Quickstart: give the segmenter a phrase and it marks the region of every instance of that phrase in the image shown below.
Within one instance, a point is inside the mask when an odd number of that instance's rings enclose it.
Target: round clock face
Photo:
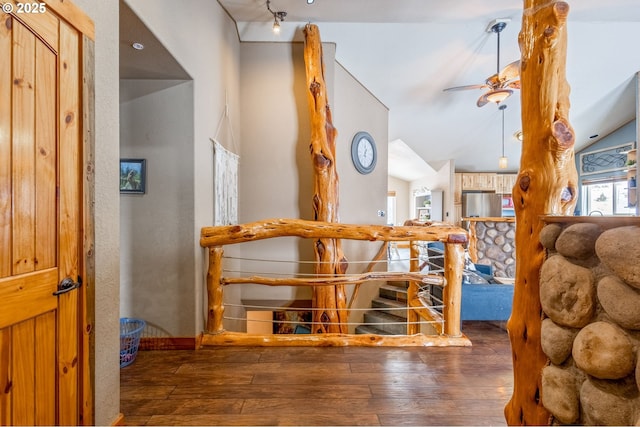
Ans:
[[[373,171],[376,164],[377,156],[376,145],[371,135],[366,132],[359,132],[353,137],[351,149],[352,160],[356,169],[362,174],[367,174]]]

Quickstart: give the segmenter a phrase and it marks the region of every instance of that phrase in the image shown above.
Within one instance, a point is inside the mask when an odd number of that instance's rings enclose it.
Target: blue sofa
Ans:
[[[493,269],[490,265],[474,264],[476,272],[465,270],[462,285],[461,320],[500,321],[505,321],[509,319],[511,313],[514,288],[514,284],[504,284],[496,283],[493,279]],[[442,242],[430,242],[427,246],[430,265],[439,266],[443,263],[442,255],[444,248]],[[490,282],[472,283],[469,278],[480,276]],[[433,295],[441,300],[441,288],[433,287],[431,291]]]

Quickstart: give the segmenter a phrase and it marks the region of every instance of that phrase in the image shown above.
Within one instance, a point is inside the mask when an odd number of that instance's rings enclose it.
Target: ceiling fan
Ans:
[[[513,89],[520,89],[520,81],[519,77],[520,65],[519,59],[509,64],[501,70],[500,67],[500,34],[507,24],[508,19],[496,19],[490,23],[486,31],[497,34],[497,73],[487,78],[483,84],[466,85],[447,88],[443,91],[454,91],[474,89],[490,89],[477,100],[477,106],[481,107],[490,102],[498,104],[506,99],[513,93]]]

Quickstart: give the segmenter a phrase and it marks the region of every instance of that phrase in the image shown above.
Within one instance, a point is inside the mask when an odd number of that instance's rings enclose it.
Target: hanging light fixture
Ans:
[[[284,21],[285,17],[287,16],[287,12],[285,11],[273,11],[270,6],[270,0],[267,0],[267,3],[266,3],[268,11],[273,15],[274,19],[273,28],[272,26],[274,34],[279,34],[280,32],[280,22]]]
[[[505,145],[504,138],[505,130],[504,132],[505,114],[505,110],[507,106],[503,104],[498,106],[502,113],[502,155],[499,159],[498,165],[500,169],[506,169],[508,166],[508,160],[506,156],[505,155]]]

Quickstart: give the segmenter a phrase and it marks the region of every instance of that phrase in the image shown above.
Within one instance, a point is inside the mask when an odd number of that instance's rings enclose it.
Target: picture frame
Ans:
[[[125,158],[120,160],[120,182],[119,186],[121,194],[145,194],[146,190],[146,159],[139,159]]]

